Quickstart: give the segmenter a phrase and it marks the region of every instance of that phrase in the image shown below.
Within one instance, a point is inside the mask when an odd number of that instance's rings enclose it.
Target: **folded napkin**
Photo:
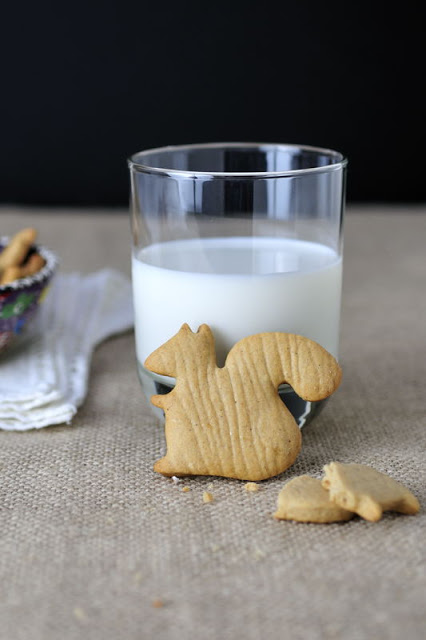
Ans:
[[[58,274],[54,279],[48,294],[41,306],[30,333],[16,347],[0,356],[0,428],[7,430],[25,430],[63,423],[69,423],[86,396],[91,358],[94,347],[111,335],[127,330],[133,326],[131,281],[117,271],[107,269],[85,276],[78,274]]]

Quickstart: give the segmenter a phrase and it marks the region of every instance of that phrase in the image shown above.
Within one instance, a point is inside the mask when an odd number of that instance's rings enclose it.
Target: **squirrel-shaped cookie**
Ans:
[[[318,401],[331,395],[340,384],[341,370],[335,359],[320,345],[302,336],[278,332],[256,334],[242,339],[232,347],[222,368],[217,367],[213,333],[207,324],[201,325],[197,333],[193,333],[188,325],[184,324],[177,334],[153,352],[145,361],[145,367],[152,372],[176,378],[176,385],[170,393],[152,396],[151,402],[164,410],[167,455],[155,463],[154,470],[166,476],[197,475],[214,475],[253,481],[270,478],[286,470],[295,460],[301,448],[301,432],[293,417],[278,395],[278,385],[288,383],[300,397],[308,401]]]

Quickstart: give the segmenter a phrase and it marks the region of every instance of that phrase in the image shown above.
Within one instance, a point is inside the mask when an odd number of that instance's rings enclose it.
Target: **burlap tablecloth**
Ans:
[[[341,353],[345,381],[318,418],[303,431],[303,451],[294,466],[280,477],[263,483],[258,493],[246,493],[241,482],[214,478],[185,480],[189,493],[151,470],[163,447],[163,433],[149,412],[136,375],[132,333],[109,340],[98,348],[93,360],[88,398],[71,425],[24,433],[0,433],[0,636],[1,640],[141,639],[309,639],[323,638],[407,640],[426,638],[426,255],[426,208],[352,208],[347,215]],[[421,499],[422,511],[417,517],[388,514],[376,525],[357,518],[346,524],[314,525],[275,521],[271,516],[279,489],[287,479],[303,472],[319,476],[323,465],[331,460],[366,462],[405,483]],[[1,233],[10,233],[29,223],[38,227],[43,242],[61,254],[63,271],[92,271],[108,265],[129,273],[129,227],[126,214],[28,210],[5,208],[0,212]],[[209,487],[215,502],[203,505],[201,493]]]

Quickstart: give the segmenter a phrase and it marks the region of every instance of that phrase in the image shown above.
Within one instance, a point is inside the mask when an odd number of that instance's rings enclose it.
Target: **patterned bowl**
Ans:
[[[30,251],[36,251],[45,259],[46,263],[44,267],[34,275],[23,278],[6,285],[0,285],[0,354],[26,332],[37,312],[40,304],[46,295],[49,283],[58,265],[58,258],[53,252],[39,245],[34,245]],[[0,252],[8,243],[8,237],[0,237]]]

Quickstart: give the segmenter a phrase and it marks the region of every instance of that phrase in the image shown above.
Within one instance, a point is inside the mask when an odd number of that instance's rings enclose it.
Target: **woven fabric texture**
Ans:
[[[346,223],[341,358],[345,381],[317,418],[303,430],[302,452],[293,467],[277,478],[261,483],[259,492],[247,493],[242,482],[217,478],[192,478],[177,483],[153,473],[152,466],[165,448],[162,428],[151,414],[136,375],[133,333],[128,333],[104,342],[93,355],[88,397],[71,424],[22,433],[0,431],[0,640],[37,640],[198,639],[203,640],[268,639],[423,640],[426,633],[426,390],[426,256],[426,210],[375,209],[349,210]],[[421,501],[422,510],[416,517],[388,513],[376,524],[356,518],[344,524],[318,525],[276,521],[272,518],[279,490],[286,480],[303,473],[320,477],[323,465],[332,460],[366,463],[406,484]],[[30,223],[38,227],[41,240],[62,256],[62,270],[95,270],[108,266],[129,272],[129,230],[126,215],[82,212],[76,215],[5,209],[0,213],[1,233],[9,234]],[[202,491],[211,491],[215,501],[204,505]]]

